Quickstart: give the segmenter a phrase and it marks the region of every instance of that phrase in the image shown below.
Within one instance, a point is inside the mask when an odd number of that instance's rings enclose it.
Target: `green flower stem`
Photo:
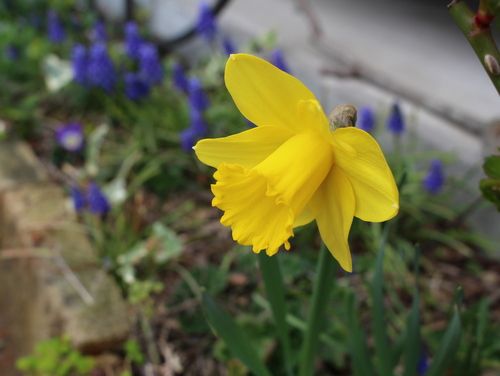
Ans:
[[[287,373],[289,376],[293,375],[292,368],[293,361],[289,336],[289,329],[286,321],[287,311],[283,281],[279,263],[278,256],[270,257],[263,252],[259,252],[258,259],[268,299],[270,304],[276,326],[277,332],[283,351],[283,356]]]
[[[476,13],[472,12],[465,2],[458,0],[453,0],[448,6],[450,14],[469,42],[491,80],[497,91],[500,95],[500,53],[491,32],[491,30],[488,24],[479,26],[475,20]],[[488,9],[494,8],[498,11],[498,3],[481,0],[479,12],[483,14]],[[494,17],[494,14],[487,13],[488,16]]]
[[[319,335],[324,319],[325,310],[330,292],[332,288],[335,266],[335,262],[326,247],[322,245],[317,265],[316,276],[310,308],[306,331],[302,347],[302,351],[300,361],[300,376],[307,376],[312,375],[314,358],[317,351]]]

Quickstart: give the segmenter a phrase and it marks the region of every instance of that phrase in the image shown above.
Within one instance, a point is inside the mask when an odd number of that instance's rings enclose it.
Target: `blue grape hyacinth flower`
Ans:
[[[78,152],[82,150],[84,145],[85,140],[82,127],[80,123],[69,123],[59,127],[56,131],[56,140],[59,145],[65,150],[71,152]]]
[[[197,22],[197,31],[206,41],[212,42],[215,38],[217,34],[217,26],[213,12],[209,4],[202,0],[199,5],[199,10]]]
[[[391,111],[387,120],[387,129],[395,135],[399,135],[404,133],[406,127],[405,122],[399,103],[394,103],[391,109]]]
[[[201,81],[197,78],[191,78],[189,81],[189,102],[192,108],[200,113],[206,110],[209,105],[208,99],[203,89]]]
[[[229,56],[230,55],[236,53],[236,47],[232,39],[227,36],[225,36],[222,41],[222,45],[224,53]]]
[[[146,81],[151,85],[159,84],[163,79],[163,69],[158,53],[156,46],[151,43],[144,43],[139,50],[139,67],[140,73],[145,81]]]
[[[82,44],[78,44],[73,47],[71,56],[71,60],[73,76],[74,81],[82,85],[87,85],[87,75],[88,61],[87,50]]]
[[[126,53],[130,58],[135,59],[139,59],[139,54],[140,48],[143,44],[143,40],[140,34],[139,29],[136,23],[130,20],[125,26],[125,49]]]
[[[150,86],[139,73],[131,72],[126,73],[124,78],[125,84],[125,93],[128,98],[134,101],[136,101],[148,96],[150,91]]]
[[[275,50],[271,52],[271,63],[277,67],[285,72],[290,73],[290,70],[288,65],[284,57],[283,51],[280,49],[275,49]]]
[[[429,360],[427,352],[424,348],[420,355],[417,365],[417,375],[422,376],[426,375],[429,368]]]
[[[70,188],[70,195],[73,205],[75,212],[80,213],[85,209],[86,205],[86,199],[84,193],[78,186],[75,185]]]
[[[436,159],[431,162],[428,172],[423,181],[423,185],[426,190],[431,194],[435,194],[439,193],[442,189],[444,184],[445,179],[444,175],[443,166],[441,161]]]
[[[192,151],[192,148],[197,141],[205,136],[208,132],[208,128],[203,117],[203,114],[191,107],[190,110],[190,126],[183,131],[180,136],[181,146],[185,151]]]
[[[109,55],[105,44],[101,43],[95,43],[90,47],[89,61],[87,75],[88,82],[93,86],[102,88],[108,92],[112,91],[116,82],[116,73],[114,65]]]
[[[53,10],[49,10],[47,17],[47,31],[49,40],[54,43],[61,43],[65,40],[66,34],[63,25],[57,13]]]
[[[184,69],[182,65],[176,62],[175,62],[172,67],[172,82],[174,87],[180,91],[186,94],[188,94],[189,90],[189,81],[185,74],[185,73]]]
[[[93,182],[89,184],[87,191],[87,196],[86,198],[88,206],[88,210],[93,214],[98,215],[104,215],[108,213],[111,207],[108,200],[97,184]]]
[[[362,106],[358,112],[357,127],[367,132],[371,132],[374,128],[376,123],[376,119],[375,112],[372,107],[368,106]]]
[[[91,35],[91,39],[95,42],[106,42],[107,40],[107,34],[106,25],[104,21],[102,20],[97,20],[94,25],[93,28]]]

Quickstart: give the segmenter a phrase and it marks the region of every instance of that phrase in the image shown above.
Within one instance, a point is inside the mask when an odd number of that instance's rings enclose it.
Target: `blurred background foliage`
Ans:
[[[131,337],[115,355],[121,360],[116,375],[144,375],[148,367],[170,367],[172,374],[220,374],[243,375],[249,372],[278,375],[286,373],[270,309],[256,265],[257,257],[247,248],[233,244],[227,229],[218,224],[219,214],[210,207],[211,170],[196,161],[190,147],[200,138],[228,135],[252,127],[238,112],[224,86],[223,71],[228,52],[256,52],[287,71],[285,59],[272,32],[239,46],[219,29],[213,17],[198,27],[198,33],[209,42],[208,53],[196,58],[174,53],[160,55],[141,23],[111,24],[79,2],[63,1],[4,1],[0,6],[0,104],[1,138],[8,140],[22,139],[29,143],[46,166],[52,179],[67,188],[68,196],[99,253],[102,265],[116,280],[132,308],[131,317],[137,323]],[[317,374],[362,375],[475,375],[500,372],[500,302],[498,291],[500,264],[494,258],[499,244],[472,230],[465,222],[477,206],[488,205],[467,183],[467,174],[459,178],[448,172],[456,162],[453,155],[421,149],[406,127],[407,123],[396,101],[391,109],[367,106],[359,110],[358,126],[378,137],[390,137],[386,152],[401,193],[401,211],[389,226],[354,222],[350,240],[355,266],[353,275],[337,271],[331,282],[330,300],[318,350]],[[320,240],[313,225],[296,230],[291,252],[276,255],[284,278],[292,352],[297,350],[302,340]],[[67,337],[42,341],[32,354],[19,360],[18,368],[28,375],[97,375],[102,363],[73,349]],[[492,180],[499,181],[497,158],[485,162],[486,177],[480,188],[498,206],[498,192],[490,189]],[[154,81],[148,79],[155,71],[158,75]]]

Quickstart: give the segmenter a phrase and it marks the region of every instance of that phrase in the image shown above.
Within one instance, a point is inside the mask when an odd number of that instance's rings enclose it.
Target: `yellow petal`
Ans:
[[[324,112],[319,102],[315,100],[302,100],[298,102],[297,109],[297,118],[300,120],[296,129],[297,132],[306,131],[311,131],[316,132],[320,134],[326,139],[330,139],[331,136],[329,128],[329,121]]]
[[[306,206],[302,211],[295,219],[293,226],[294,228],[306,225],[314,220],[316,216],[316,214],[311,205],[306,205]]]
[[[220,138],[200,140],[194,147],[195,152],[199,160],[205,164],[217,168],[221,163],[236,164],[249,168],[258,164],[278,148],[279,146],[293,135],[291,131],[278,127],[269,126],[253,128],[231,136]]]
[[[221,223],[232,228],[233,239],[244,245],[252,245],[255,253],[264,249],[268,255],[274,255],[282,244],[289,250],[288,240],[293,234],[293,225],[298,214],[302,212],[326,177],[332,165],[333,155],[331,145],[317,134],[310,132],[298,134],[286,141],[268,157],[253,168],[245,168],[240,165],[221,163],[214,175],[217,183],[211,186],[214,194],[212,205],[224,211]]]
[[[220,221],[223,225],[231,227],[233,239],[243,245],[251,245],[255,254],[265,249],[267,254],[271,256],[278,252],[279,247],[284,244],[286,249],[291,248],[288,240],[293,234],[292,228],[294,215],[290,207],[280,196],[278,192],[269,192],[267,179],[263,176],[251,169],[246,169],[238,165],[221,164],[214,176],[218,182],[211,187],[214,194],[212,204],[225,212]]]
[[[228,59],[225,70],[225,83],[237,107],[246,118],[258,126],[272,125],[296,129],[300,129],[301,125],[297,118],[298,104],[300,100],[316,100],[315,96],[311,93],[309,89],[297,79],[264,60],[248,54],[233,54]]]
[[[365,221],[380,222],[388,220],[396,215],[399,209],[399,193],[392,173],[378,144],[375,139],[365,131],[352,127],[336,129],[333,134],[335,162],[345,173],[351,182],[356,201],[355,216]]]
[[[355,208],[355,199],[351,184],[345,174],[339,169],[334,166],[323,183],[314,196],[312,203],[316,211],[316,220],[322,240],[325,244],[333,256],[345,271],[352,272],[352,262],[351,255],[348,243],[348,236],[352,222]]]

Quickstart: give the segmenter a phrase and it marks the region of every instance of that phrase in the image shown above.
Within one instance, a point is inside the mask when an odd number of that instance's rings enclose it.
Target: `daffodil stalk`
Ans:
[[[399,208],[399,194],[393,175],[377,142],[369,133],[354,127],[355,110],[350,105],[337,108],[330,122],[314,94],[297,79],[260,58],[245,54],[236,54],[229,57],[225,70],[225,83],[238,109],[256,127],[228,137],[201,140],[193,147],[200,161],[217,169],[214,176],[216,182],[211,187],[214,197],[211,204],[224,212],[220,223],[231,228],[233,239],[240,244],[251,246],[255,253],[266,252],[260,256],[266,287],[271,304],[286,357],[288,342],[284,318],[285,313],[283,293],[273,294],[282,289],[277,267],[266,272],[268,265],[263,258],[275,255],[282,246],[287,251],[291,249],[290,241],[296,228],[315,221],[325,246],[319,257],[318,268],[301,361],[301,375],[310,375],[324,309],[331,283],[329,279],[334,264],[328,255],[333,256],[344,270],[352,272],[352,261],[348,241],[348,236],[354,216],[369,222],[383,222],[395,216]]]
[[[494,18],[500,11],[500,2],[497,0],[481,0],[477,12],[473,12],[466,3],[460,0],[453,0],[448,6],[450,14],[467,39],[480,61],[497,91],[500,95],[500,53],[492,34],[490,26]]]

